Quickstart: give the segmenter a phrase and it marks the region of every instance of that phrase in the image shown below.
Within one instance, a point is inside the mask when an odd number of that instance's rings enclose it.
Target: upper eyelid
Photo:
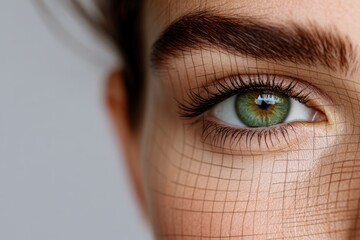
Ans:
[[[283,76],[266,74],[259,74],[255,75],[233,75],[218,81],[216,81],[198,88],[189,90],[187,98],[189,99],[184,101],[185,103],[179,103],[180,116],[186,118],[192,118],[200,115],[208,110],[213,106],[230,97],[241,92],[252,90],[251,86],[257,85],[258,87],[262,84],[264,89],[270,89],[274,86],[278,88],[277,90],[290,95],[291,93],[285,92],[287,87],[302,89],[302,91],[297,90],[297,96],[289,96],[296,98],[302,102],[306,103],[308,95],[320,93],[320,91],[314,86],[306,81],[295,78]],[[238,86],[236,82],[230,80],[237,78],[241,82]],[[267,79],[265,82],[258,79],[262,77]],[[248,78],[246,83],[244,78]],[[226,83],[226,80],[230,81]],[[255,82],[257,78],[257,83]]]

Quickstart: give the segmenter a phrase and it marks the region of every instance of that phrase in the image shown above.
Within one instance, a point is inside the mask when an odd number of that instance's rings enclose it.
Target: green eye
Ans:
[[[251,91],[239,94],[237,94],[235,102],[235,109],[236,113],[239,118],[246,126],[255,128],[260,127],[266,127],[284,122],[289,114],[291,106],[291,102],[290,97],[284,94],[278,92],[270,91]]]
[[[321,113],[292,97],[277,91],[269,90],[255,90],[253,91],[247,91],[230,97],[216,105],[211,112],[213,116],[224,124],[228,124],[236,128],[264,128],[284,123],[293,122],[312,122],[317,121],[322,114]]]

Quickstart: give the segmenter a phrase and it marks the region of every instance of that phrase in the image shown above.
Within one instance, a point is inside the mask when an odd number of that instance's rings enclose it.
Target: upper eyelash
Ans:
[[[285,82],[284,78],[277,82],[279,76],[271,75],[262,75],[258,74],[258,75],[233,75],[225,79],[228,81],[218,81],[211,85],[201,87],[198,91],[190,90],[188,93],[188,100],[183,103],[179,103],[180,117],[188,119],[196,118],[210,109],[217,104],[232,96],[245,92],[256,90],[273,90],[287,95],[305,104],[307,103],[310,92],[306,93],[304,89],[294,93],[294,89],[299,81],[292,78],[286,78],[291,81],[286,83]],[[247,83],[243,78],[244,76],[250,80]],[[210,88],[215,86],[215,90]]]

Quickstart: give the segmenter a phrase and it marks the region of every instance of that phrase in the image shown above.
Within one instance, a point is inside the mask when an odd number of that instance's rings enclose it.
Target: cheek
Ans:
[[[176,105],[168,103],[172,97],[163,93],[172,92],[157,85],[151,92],[146,108],[148,113],[144,121],[146,125],[143,132],[142,159],[144,178],[153,227],[158,239],[242,239],[317,239],[347,239],[352,236],[356,236],[360,213],[360,163],[360,122],[359,102],[350,104],[348,99],[343,99],[333,90],[334,98],[339,100],[336,106],[325,106],[325,112],[334,113],[330,124],[319,125],[299,139],[303,132],[298,132],[293,136],[298,143],[289,148],[258,153],[235,151],[226,148],[214,150],[202,141],[201,130],[185,124],[176,113]],[[169,84],[166,89],[172,89]]]
[[[343,237],[355,226],[359,208],[360,186],[360,170],[359,166],[360,155],[358,147],[359,135],[358,128],[349,128],[349,124],[340,119],[334,128],[314,130],[313,135],[293,150],[254,155],[246,155],[212,152],[202,142],[195,130],[174,119],[160,104],[155,104],[152,110],[153,114],[147,118],[148,125],[144,133],[143,162],[146,189],[148,193],[151,216],[156,235],[160,239],[197,239],[201,237],[225,239],[232,237],[256,237],[260,239],[287,238],[299,238],[311,235],[323,239],[330,237]],[[340,130],[346,133],[342,137],[336,132]]]

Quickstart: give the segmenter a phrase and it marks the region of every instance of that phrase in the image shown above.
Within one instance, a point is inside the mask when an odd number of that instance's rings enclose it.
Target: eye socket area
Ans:
[[[211,116],[227,125],[230,125],[237,128],[265,128],[284,123],[299,122],[318,122],[326,120],[326,116],[320,111],[301,102],[297,99],[286,94],[276,91],[260,91],[253,90],[241,93],[228,98],[214,106],[210,113]]]
[[[199,126],[199,135],[202,143],[209,147],[209,151],[218,152],[227,152],[231,154],[262,154],[271,151],[278,151],[292,148],[297,149],[300,143],[307,144],[316,131],[322,132],[334,119],[331,111],[327,111],[327,106],[333,106],[334,102],[328,95],[307,81],[297,78],[287,76],[262,74],[246,75],[232,75],[197,89],[191,90],[188,95],[189,99],[179,104],[180,116],[192,126]]]

